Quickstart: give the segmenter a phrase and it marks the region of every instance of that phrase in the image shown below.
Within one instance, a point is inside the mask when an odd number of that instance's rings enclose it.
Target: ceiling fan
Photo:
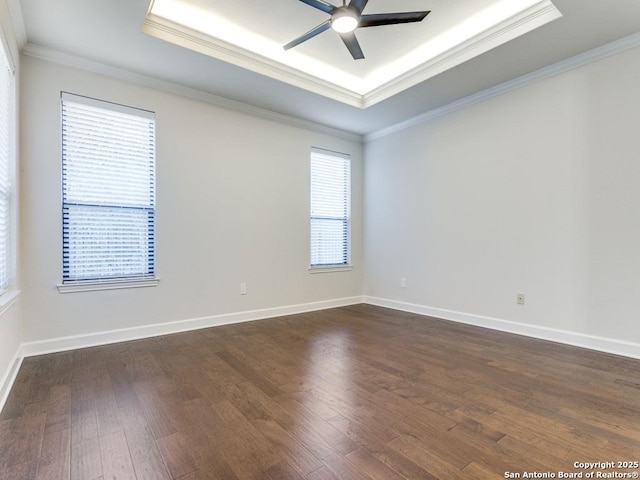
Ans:
[[[381,14],[362,14],[368,0],[351,0],[348,6],[343,0],[343,6],[337,7],[322,0],[299,0],[310,6],[329,14],[331,18],[299,37],[285,45],[283,50],[288,50],[306,41],[331,28],[339,34],[345,45],[355,60],[365,58],[354,31],[359,28],[406,23],[421,22],[431,11],[389,13]]]

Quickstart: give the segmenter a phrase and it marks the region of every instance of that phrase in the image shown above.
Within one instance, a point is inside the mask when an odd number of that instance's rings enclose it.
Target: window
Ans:
[[[13,128],[11,102],[13,98],[12,89],[13,77],[10,64],[0,47],[0,295],[8,290],[11,264],[12,190],[11,174],[13,161],[12,142]]]
[[[63,270],[63,284],[103,282],[128,282],[155,279],[155,117],[153,113],[84,97],[62,93]]]
[[[315,149],[311,152],[310,171],[310,202],[311,206],[310,229],[311,259],[310,263],[312,268],[348,266],[350,262],[350,192],[351,188],[350,173],[350,158],[346,155]]]

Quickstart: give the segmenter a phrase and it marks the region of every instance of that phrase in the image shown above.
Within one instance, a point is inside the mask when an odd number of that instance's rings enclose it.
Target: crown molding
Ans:
[[[11,72],[15,74],[18,69],[19,55],[20,50],[26,41],[26,31],[22,11],[19,0],[2,0],[0,3],[0,49],[4,54]]]
[[[292,126],[360,143],[364,140],[362,135],[342,130],[255,106],[168,81],[97,62],[56,50],[34,44],[28,43],[22,48],[22,53],[31,57],[66,66],[95,73],[131,83],[178,95],[234,111]]]
[[[561,17],[562,15],[550,0],[545,0],[513,16],[433,58],[413,69],[368,92],[363,98],[363,108],[373,105],[463,63]]]
[[[407,120],[363,136],[272,111],[191,88],[179,84],[132,72],[33,44],[27,43],[22,50],[23,54],[36,58],[108,76],[136,84],[179,95],[235,111],[293,126],[361,143],[375,140],[485,101],[565,72],[640,46],[640,32],[639,32],[551,65],[432,110]]]
[[[280,63],[232,44],[155,15],[149,13],[142,24],[142,32],[168,42],[252,71],[319,94],[350,105],[362,108],[362,96],[348,89]]]
[[[142,27],[142,32],[171,43],[250,70],[344,103],[364,109],[376,104],[485,52],[533,30],[562,16],[551,0],[542,0],[527,9],[487,29],[462,43],[387,81],[377,84],[367,92],[366,78],[362,78],[362,87],[356,91],[290,66],[167,19],[153,14],[150,8]]]
[[[11,19],[13,29],[18,49],[21,50],[27,43],[27,35],[25,23],[20,2],[20,0],[5,0]]]
[[[394,125],[368,134],[364,136],[364,143],[381,138],[460,110],[521,88],[599,60],[609,57],[640,46],[640,33],[636,33],[612,42],[522,76],[516,78],[466,97]]]

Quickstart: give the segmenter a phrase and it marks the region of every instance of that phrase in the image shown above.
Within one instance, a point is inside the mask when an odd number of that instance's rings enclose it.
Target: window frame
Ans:
[[[62,91],[60,96],[61,132],[61,157],[62,175],[61,179],[62,193],[61,203],[62,219],[62,261],[63,275],[62,282],[57,286],[60,293],[146,287],[156,286],[160,282],[157,276],[155,252],[157,248],[156,233],[156,218],[157,212],[156,189],[156,126],[155,113],[142,109]],[[69,252],[65,243],[64,233],[68,227],[68,210],[70,206],[83,206],[81,202],[66,201],[64,172],[66,167],[64,147],[65,137],[63,113],[65,102],[79,104],[102,109],[113,112],[131,115],[148,120],[152,122],[153,131],[150,137],[152,161],[149,174],[150,182],[149,187],[151,192],[150,203],[149,207],[143,207],[136,209],[145,212],[151,212],[151,225],[148,230],[148,235],[151,240],[151,245],[146,254],[147,260],[151,259],[151,265],[148,269],[148,273],[143,273],[131,275],[107,276],[92,278],[67,278],[65,254]],[[89,209],[93,208],[109,210],[133,211],[133,209],[123,201],[117,203],[103,202],[92,205],[87,203],[84,207]]]
[[[351,155],[321,148],[313,147],[311,149],[309,164],[309,215],[309,232],[310,236],[309,241],[309,273],[326,273],[348,271],[353,270],[351,254],[352,204],[351,200],[352,194],[352,168]],[[346,163],[347,168],[346,193],[343,197],[346,203],[344,217],[334,219],[344,221],[346,233],[343,246],[346,259],[345,263],[317,264],[312,263],[313,253],[313,245],[312,228],[314,218],[321,219],[327,219],[323,216],[313,215],[312,195],[313,193],[313,163],[316,155],[321,156],[328,157],[334,160],[340,159]]]
[[[6,69],[6,122],[6,161],[6,181],[5,190],[6,202],[5,241],[4,264],[0,267],[5,269],[6,284],[0,287],[0,314],[12,305],[20,294],[17,282],[17,257],[18,253],[17,242],[17,173],[17,141],[18,133],[17,110],[17,87],[16,68],[11,50],[8,44],[6,35],[2,34],[0,42],[0,57],[0,68]],[[0,26],[0,33],[4,32],[4,28]]]

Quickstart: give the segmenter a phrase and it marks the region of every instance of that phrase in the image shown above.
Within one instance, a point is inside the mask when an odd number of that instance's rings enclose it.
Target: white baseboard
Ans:
[[[18,349],[12,359],[8,368],[0,382],[0,412],[2,411],[7,400],[12,387],[16,378],[24,357],[21,352],[21,348]]]
[[[358,296],[331,300],[257,310],[210,316],[157,324],[148,325],[116,330],[30,342],[22,344],[22,355],[26,357],[71,350],[114,343],[134,340],[218,326],[315,311],[362,303],[362,297]]]
[[[556,342],[629,357],[640,359],[640,344],[626,341],[522,323],[507,320],[370,296],[352,297],[294,305],[204,317],[89,334],[58,338],[22,344],[20,352],[22,356],[26,357],[114,343],[237,323],[322,310],[337,307],[364,303],[457,322]],[[8,393],[19,364],[14,360],[14,365],[7,373],[0,387],[0,394]]]
[[[322,310],[363,303],[437,318],[551,341],[634,358],[640,359],[640,344],[636,343],[521,323],[495,318],[369,296],[357,296],[325,301],[225,314],[103,332],[25,343],[19,348],[0,383],[0,412],[4,406],[23,360],[26,357],[133,340],[218,326]]]
[[[526,336],[589,349],[628,357],[640,359],[640,344],[616,339],[602,337],[546,327],[520,323],[507,320],[432,307],[369,296],[363,296],[364,303],[437,318]]]

